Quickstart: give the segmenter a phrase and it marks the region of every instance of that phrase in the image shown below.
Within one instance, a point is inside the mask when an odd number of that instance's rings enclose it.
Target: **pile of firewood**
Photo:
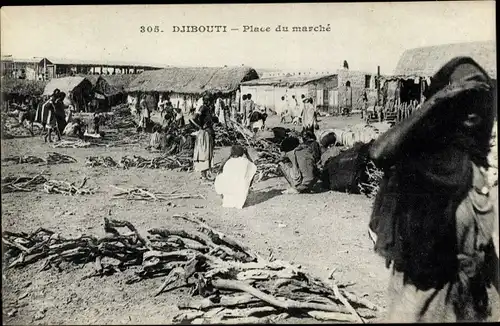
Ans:
[[[187,171],[191,169],[192,165],[192,156],[185,152],[174,155],[164,155],[151,158],[145,158],[138,155],[128,156],[123,156],[119,162],[114,161],[110,156],[104,157],[92,156],[86,157],[86,165],[92,167],[102,166],[105,167],[117,167],[125,169],[134,167],[138,168],[161,169],[169,169],[171,170],[178,169],[182,171]]]
[[[2,193],[17,192],[28,192],[36,190],[37,186],[46,182],[48,180],[40,174],[33,177],[22,176],[14,177],[6,177],[1,179],[1,185]]]
[[[129,130],[125,129],[124,131],[111,136],[111,133],[106,135],[102,141],[105,142],[107,147],[113,147],[126,146],[140,144],[146,144],[149,139],[149,134],[145,133],[130,132]]]
[[[90,156],[86,158],[85,166],[95,167],[99,166],[108,167],[115,167],[119,164],[115,161],[109,156],[100,157],[96,156]]]
[[[110,122],[109,123],[109,127],[115,129],[137,128],[138,126],[135,120],[132,116],[124,117],[119,117],[113,116]]]
[[[135,120],[133,115],[131,114],[130,109],[127,104],[123,104],[113,108],[113,114],[107,124],[110,127],[108,128],[117,129],[135,128],[138,126]]]
[[[94,190],[88,188],[84,188],[87,178],[84,178],[83,182],[77,187],[74,183],[70,183],[65,181],[53,180],[49,180],[45,182],[43,186],[46,193],[53,194],[75,195],[84,195],[93,194]]]
[[[216,145],[221,146],[239,145],[256,150],[258,157],[254,162],[257,167],[257,173],[256,182],[265,180],[271,178],[281,176],[277,163],[280,161],[280,152],[278,144],[262,139],[255,139],[254,135],[252,132],[236,122],[232,120],[228,128],[219,127],[215,129],[216,133]]]
[[[190,170],[192,166],[192,156],[189,156],[184,153],[183,155],[160,156],[149,159],[137,155],[133,155],[133,157],[125,156],[119,161],[119,166],[125,169],[132,167],[142,168],[159,169],[178,169],[184,171]]]
[[[339,284],[334,280],[314,277],[288,262],[266,260],[243,245],[215,230],[200,220],[187,217],[179,217],[194,223],[198,230],[189,232],[183,230],[151,229],[148,237],[142,236],[134,226],[128,222],[104,219],[104,227],[108,235],[101,237],[86,235],[71,239],[42,228],[31,234],[3,232],[3,241],[6,250],[5,255],[7,268],[19,268],[44,259],[42,270],[53,268],[62,270],[66,264],[82,264],[94,262],[96,268],[86,278],[113,274],[135,265],[140,267],[125,283],[129,284],[157,277],[164,277],[164,283],[152,294],[156,295],[182,287],[189,287],[191,298],[180,301],[178,308],[182,310],[172,321],[183,323],[265,323],[285,319],[291,316],[309,316],[319,320],[361,322],[373,317],[381,309],[364,298],[360,298],[347,290],[345,285]],[[121,233],[117,228],[127,228],[129,232]]]
[[[228,127],[224,127],[220,125],[216,125],[214,126],[215,136],[215,146],[219,146],[221,147],[234,145],[240,143],[244,139],[241,134],[236,129]]]
[[[379,185],[383,177],[384,172],[376,167],[374,163],[370,160],[367,164],[365,173],[368,177],[367,181],[359,184],[359,188],[361,193],[366,195],[367,197],[372,198],[377,194],[379,189]]]
[[[2,159],[3,162],[10,162],[14,164],[35,164],[44,163],[45,161],[44,159],[34,156],[28,155],[24,155],[26,156],[13,156],[7,157]]]
[[[52,145],[54,149],[55,148],[88,148],[94,146],[98,146],[98,144],[93,142],[90,142],[82,140],[74,140],[76,141],[70,140],[62,140],[57,142],[56,142]]]
[[[53,164],[72,163],[76,163],[77,161],[76,159],[70,156],[62,154],[60,154],[56,152],[50,152],[47,157],[45,161],[48,163],[46,164]]]
[[[2,131],[0,135],[2,139],[10,139],[20,137],[30,137],[32,136],[29,129],[20,124],[18,119],[19,111],[15,110],[8,113],[2,111],[0,119],[2,127]]]
[[[72,163],[76,163],[77,161],[76,159],[70,156],[62,154],[55,152],[49,152],[46,159],[44,159],[34,156],[26,155],[28,156],[13,156],[2,159],[2,161],[7,162],[11,162],[15,164],[26,164],[24,163],[32,164],[36,164],[45,163],[49,165],[57,164]]]
[[[154,193],[146,189],[140,188],[125,189],[117,187],[118,186],[110,185],[121,192],[113,195],[113,199],[125,198],[131,200],[148,200],[161,201],[177,199],[198,198],[205,199],[205,197],[201,195],[184,194],[174,193],[167,194],[161,193]]]

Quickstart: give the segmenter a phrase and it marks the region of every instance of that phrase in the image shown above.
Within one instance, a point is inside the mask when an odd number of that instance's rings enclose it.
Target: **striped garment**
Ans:
[[[214,145],[214,141],[211,134],[205,130],[201,130],[197,133],[193,156],[194,170],[199,172],[207,170],[211,168],[212,164]]]
[[[49,128],[56,128],[57,124],[56,116],[55,115],[55,108],[53,103],[49,100],[39,106],[37,109],[34,121],[35,122],[42,124],[42,126]]]

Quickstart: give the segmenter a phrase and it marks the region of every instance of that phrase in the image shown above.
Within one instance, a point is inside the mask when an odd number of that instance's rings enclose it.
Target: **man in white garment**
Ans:
[[[222,173],[217,176],[214,186],[217,193],[223,197],[223,207],[228,207],[242,209],[246,201],[251,184],[257,170],[256,165],[251,160],[246,149],[240,145],[232,146],[230,156],[221,165],[222,169]]]

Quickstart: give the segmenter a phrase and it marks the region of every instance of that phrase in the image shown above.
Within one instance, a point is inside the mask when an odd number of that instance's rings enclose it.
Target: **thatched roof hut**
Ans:
[[[496,79],[496,46],[494,41],[487,41],[485,42],[477,42],[450,44],[417,48],[406,50],[403,54],[398,63],[394,73],[397,76],[401,76],[430,77],[435,73],[447,62],[457,56],[468,56],[472,58],[487,71],[491,78]]]
[[[291,88],[304,86],[310,83],[316,82],[336,76],[336,74],[326,74],[322,75],[289,75],[281,76],[267,77],[249,81],[243,83],[243,85],[248,86],[259,86],[263,85],[281,87],[286,87]]]
[[[74,76],[72,77],[54,78],[47,84],[44,91],[44,95],[48,95],[52,94],[55,89],[58,89],[63,92],[67,94],[71,91],[73,92],[76,88],[92,89],[92,83],[88,78],[79,76]]]
[[[79,74],[78,76],[87,78],[92,84],[94,90],[106,96],[110,96],[126,92],[126,88],[130,83],[133,79],[137,78],[138,74],[125,74],[103,75],[89,75]]]
[[[8,78],[2,78],[1,84],[2,88],[2,93],[6,94],[10,94],[22,96],[38,96],[43,94],[45,86],[46,86],[47,82],[43,81],[33,80],[20,79]]]
[[[178,68],[172,67],[159,70],[150,71],[146,71],[139,75],[132,81],[126,89],[129,92],[141,92],[146,93],[151,92],[166,93],[189,94],[201,94],[205,92],[213,93],[220,92],[224,94],[232,93],[237,90],[242,82],[258,78],[258,74],[254,69],[247,67],[224,67],[220,68],[206,67],[200,67]]]
[[[52,94],[55,89],[59,89],[62,92],[66,93],[68,96],[71,91],[74,102],[76,106],[77,111],[87,111],[89,102],[93,96],[93,87],[91,82],[88,78],[79,76],[68,77],[58,78],[52,79],[46,86],[44,91],[44,95],[48,95]]]
[[[130,83],[140,75],[134,74],[117,74],[113,75],[101,75],[100,77],[107,82],[108,87],[104,89],[105,95],[114,95],[126,92],[126,88],[130,85]]]

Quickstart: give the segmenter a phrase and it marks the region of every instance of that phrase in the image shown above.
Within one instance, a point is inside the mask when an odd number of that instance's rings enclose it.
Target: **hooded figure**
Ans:
[[[447,63],[433,76],[431,85],[425,95],[427,99],[419,110],[384,133],[370,147],[370,157],[385,174],[376,197],[369,228],[376,234],[375,251],[386,258],[387,266],[392,268],[388,322],[437,322],[480,321],[488,318],[489,302],[486,289],[490,281],[498,281],[498,259],[495,255],[492,238],[493,222],[496,217],[489,194],[489,190],[483,170],[488,167],[487,159],[493,121],[494,94],[491,80],[483,69],[469,57],[458,57]],[[489,264],[496,259],[496,264]]]

